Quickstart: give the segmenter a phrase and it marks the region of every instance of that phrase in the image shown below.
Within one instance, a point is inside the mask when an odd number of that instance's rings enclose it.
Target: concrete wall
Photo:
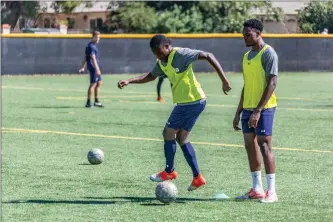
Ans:
[[[24,38],[2,37],[2,74],[69,74],[77,73],[80,67],[84,54],[85,46],[89,42],[89,38]],[[279,71],[333,71],[333,37],[301,38],[292,37],[288,38],[280,38],[270,37],[264,39],[267,43],[274,47],[279,57]],[[101,70],[105,74],[140,73],[150,71],[156,61],[149,48],[149,38],[102,38],[98,47],[100,51],[101,63]],[[178,46],[204,50],[213,53],[221,63],[224,71],[241,72],[241,60],[244,53],[248,50],[245,46],[241,37],[231,37],[229,38],[172,38],[173,45]],[[197,61],[194,65],[195,72],[210,72],[212,69],[207,62],[201,61]]]

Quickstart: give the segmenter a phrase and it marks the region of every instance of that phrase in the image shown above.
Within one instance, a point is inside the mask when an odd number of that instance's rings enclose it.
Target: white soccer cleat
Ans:
[[[276,193],[275,192],[267,191],[265,196],[266,197],[259,202],[264,203],[273,203],[278,201],[278,198]]]
[[[162,182],[162,180],[159,175],[159,173],[155,173],[157,174],[154,174],[150,176],[150,180],[156,182]]]

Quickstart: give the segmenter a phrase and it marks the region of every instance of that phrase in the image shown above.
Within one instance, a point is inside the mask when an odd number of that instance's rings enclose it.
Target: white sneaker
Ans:
[[[94,105],[96,107],[104,107],[104,105],[100,102],[95,102]]]
[[[265,196],[266,197],[259,202],[264,203],[273,203],[278,201],[278,198],[276,193],[275,192],[267,191]]]

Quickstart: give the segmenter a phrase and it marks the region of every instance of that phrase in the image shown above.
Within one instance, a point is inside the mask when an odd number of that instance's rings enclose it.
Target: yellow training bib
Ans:
[[[250,51],[246,53],[243,58],[243,65],[242,63],[243,68],[244,88],[244,94],[243,109],[252,109],[256,108],[261,99],[267,84],[265,71],[262,66],[262,56],[265,51],[270,45],[265,45],[255,57],[248,61],[248,56]],[[274,92],[273,93],[264,107],[265,109],[275,107],[277,106],[276,96]]]
[[[172,86],[173,103],[187,103],[196,101],[201,99],[206,98],[205,94],[202,89],[200,83],[196,79],[193,72],[192,63],[182,74],[178,68],[173,68],[172,63],[173,59],[176,52],[179,48],[173,48],[168,58],[168,61],[165,67],[159,60],[158,62],[161,69],[165,74],[168,78]]]

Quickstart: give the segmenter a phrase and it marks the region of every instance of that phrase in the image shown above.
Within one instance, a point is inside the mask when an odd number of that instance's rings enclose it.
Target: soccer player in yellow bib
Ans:
[[[213,54],[202,51],[185,48],[176,48],[171,46],[171,41],[163,35],[157,33],[150,41],[150,48],[158,60],[152,71],[146,74],[127,80],[120,80],[117,87],[122,88],[129,84],[150,82],[154,80],[159,76],[165,76],[170,80],[173,98],[173,103],[176,104],[166,124],[163,132],[164,142],[164,150],[166,161],[166,166],[164,170],[150,176],[151,180],[157,182],[168,180],[176,179],[177,174],[174,168],[174,159],[176,151],[176,140],[180,146],[187,162],[191,168],[193,173],[193,179],[191,184],[188,188],[188,192],[194,190],[206,184],[206,180],[202,175],[199,169],[194,149],[189,140],[189,135],[199,116],[205,108],[206,102],[206,96],[199,83],[196,79],[192,67],[192,63],[197,60],[206,60],[211,64],[218,74],[222,82],[222,88],[225,94],[231,89],[229,82],[224,73],[219,63]]]
[[[263,203],[272,203],[278,200],[275,189],[275,159],[272,150],[272,132],[274,115],[277,104],[276,97],[274,92],[277,84],[278,66],[278,57],[274,49],[263,41],[261,34],[263,30],[263,25],[259,20],[251,19],[244,22],[243,34],[244,40],[247,47],[253,48],[244,55],[242,65],[243,69],[244,87],[242,91],[240,102],[234,118],[233,124],[234,130],[241,130],[238,125],[240,120],[240,115],[242,114],[241,118],[243,135],[253,182],[253,186],[247,194],[236,197],[240,200],[245,199],[258,199]],[[268,190],[264,194],[261,178],[261,159],[260,150],[263,157],[265,167]]]

